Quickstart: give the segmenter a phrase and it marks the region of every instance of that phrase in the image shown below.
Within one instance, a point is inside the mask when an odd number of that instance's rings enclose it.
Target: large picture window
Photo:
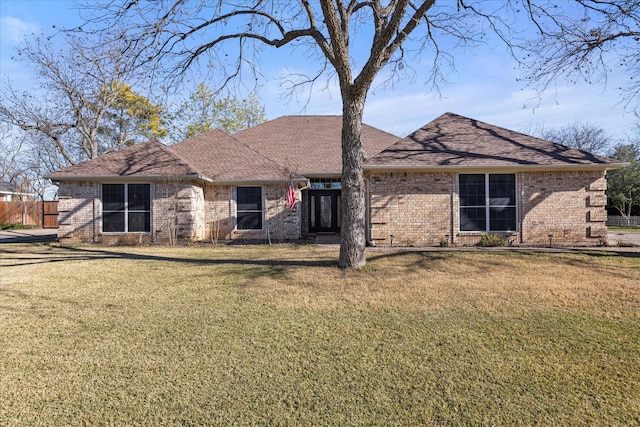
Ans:
[[[263,211],[262,200],[262,187],[237,187],[237,193],[236,197],[237,207],[237,230],[261,230],[262,228]]]
[[[516,187],[515,174],[459,174],[460,227],[460,231],[493,231],[497,232],[516,231],[517,227],[516,210]]]
[[[151,204],[150,195],[150,184],[102,184],[103,232],[150,232],[150,208]]]

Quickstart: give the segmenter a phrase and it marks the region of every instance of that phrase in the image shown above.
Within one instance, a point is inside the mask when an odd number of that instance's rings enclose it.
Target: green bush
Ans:
[[[503,236],[498,234],[490,233],[482,236],[481,240],[478,244],[478,246],[487,247],[503,247],[508,246],[508,240]]]

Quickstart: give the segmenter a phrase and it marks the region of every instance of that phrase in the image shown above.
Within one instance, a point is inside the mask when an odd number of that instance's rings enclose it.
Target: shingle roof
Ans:
[[[171,146],[171,150],[194,166],[205,176],[215,181],[239,181],[252,180],[257,181],[290,179],[290,173],[284,166],[279,164],[255,150],[236,138],[216,129],[191,138]]]
[[[259,152],[302,175],[309,176],[316,174],[340,174],[342,167],[342,152],[341,148],[342,122],[342,116],[284,116],[234,134],[235,138],[243,141]],[[378,153],[399,139],[396,136],[364,124],[362,130],[362,139],[363,147],[368,157]]]
[[[2,180],[0,180],[0,192],[15,192],[16,190],[14,186],[10,183],[6,181]]]
[[[604,169],[623,166],[618,160],[607,158],[540,139],[452,113],[445,113],[410,135],[400,140],[366,162],[365,168],[379,168],[408,169],[458,167],[463,168],[520,167],[524,166],[547,167],[575,167],[579,166],[600,167]]]
[[[117,152],[112,153],[50,173],[46,177],[54,180],[67,178],[82,177],[111,177],[115,176],[126,177],[147,177],[165,175],[177,176],[196,175],[200,172],[164,145],[156,141],[148,141]]]

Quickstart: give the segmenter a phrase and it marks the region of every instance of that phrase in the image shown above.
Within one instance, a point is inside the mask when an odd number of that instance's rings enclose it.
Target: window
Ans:
[[[237,187],[237,230],[262,230],[262,187]]]
[[[517,227],[516,214],[516,197],[515,174],[459,174],[460,226],[460,231],[516,231]]]
[[[150,232],[150,208],[151,204],[150,195],[150,184],[102,184],[103,232]]]
[[[341,178],[311,178],[310,181],[310,189],[334,189],[338,190],[341,189]]]

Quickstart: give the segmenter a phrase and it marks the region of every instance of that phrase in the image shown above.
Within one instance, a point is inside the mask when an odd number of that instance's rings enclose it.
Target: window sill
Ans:
[[[151,232],[149,231],[142,231],[122,232],[104,232],[103,230],[102,234],[105,235],[130,235],[147,234],[151,234]]]
[[[480,236],[486,234],[498,234],[511,235],[515,235],[519,233],[519,231],[466,231],[460,231],[459,229],[458,234],[459,234],[467,236],[472,236],[476,235]]]

